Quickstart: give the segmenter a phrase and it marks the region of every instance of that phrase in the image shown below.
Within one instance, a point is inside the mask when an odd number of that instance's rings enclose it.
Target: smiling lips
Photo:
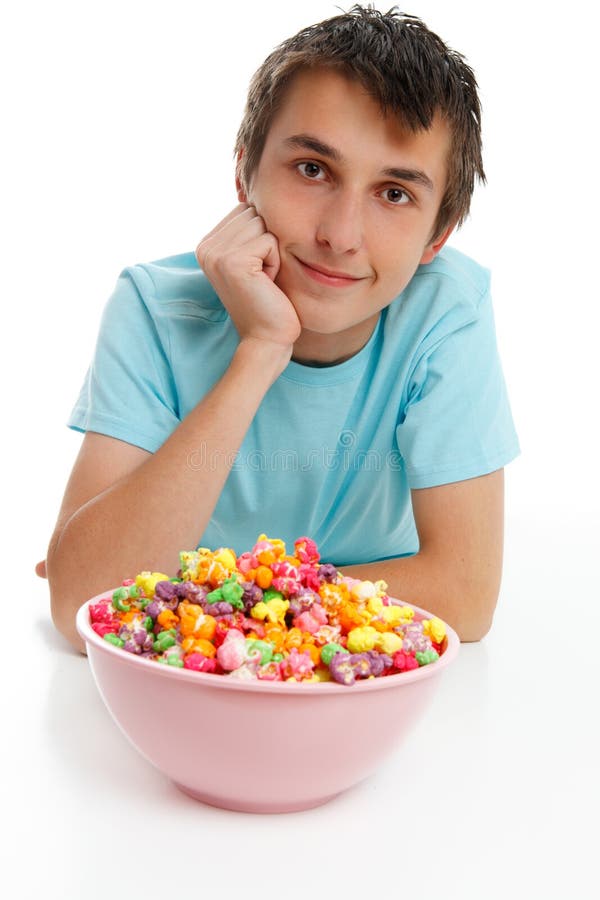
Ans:
[[[332,286],[348,286],[362,280],[361,276],[355,276],[345,273],[326,269],[321,266],[314,266],[303,261],[296,257],[304,272],[315,281]]]

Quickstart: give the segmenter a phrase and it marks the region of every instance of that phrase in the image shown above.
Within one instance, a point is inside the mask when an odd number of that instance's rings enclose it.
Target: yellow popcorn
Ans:
[[[437,617],[432,617],[431,619],[423,622],[423,629],[424,633],[430,636],[435,643],[441,643],[446,636],[446,630],[445,623]]]
[[[367,604],[367,610],[375,616],[379,614],[384,607],[382,599],[378,596],[373,596],[368,599]]]
[[[403,638],[399,635],[393,632],[385,632],[379,634],[379,638],[375,647],[379,652],[393,656],[398,651],[402,649],[403,643]]]
[[[143,571],[136,576],[135,583],[138,587],[142,589],[146,597],[151,597],[154,595],[156,584],[161,581],[169,581],[170,577],[163,573],[152,573],[148,571]]]
[[[370,626],[362,626],[351,630],[348,634],[347,643],[347,649],[352,653],[363,652],[374,649],[376,643],[380,633],[374,628]]]
[[[391,628],[404,623],[405,619],[402,613],[402,608],[397,606],[384,606],[381,611],[380,618]]]
[[[214,555],[214,560],[221,564],[225,568],[230,571],[236,570],[237,559],[235,553],[230,548],[220,548]]]
[[[285,626],[285,615],[289,607],[289,601],[281,599],[275,598],[266,603],[261,601],[253,606],[250,612],[252,618],[264,621],[266,620],[272,623],[278,623]]]
[[[327,682],[332,680],[330,671],[328,667],[318,666],[314,671],[312,680],[320,682]]]

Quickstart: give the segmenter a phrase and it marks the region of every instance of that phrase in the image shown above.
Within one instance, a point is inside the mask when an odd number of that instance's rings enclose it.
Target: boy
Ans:
[[[503,524],[503,466],[519,452],[495,344],[488,272],[461,254],[443,247],[454,228],[466,218],[476,176],[483,181],[477,84],[469,67],[416,18],[359,7],[302,31],[276,49],[254,75],[236,145],[238,205],[189,253],[123,271],[105,311],[94,359],[68,425],[86,433],[69,481],[47,556],[53,620],[75,647],[83,647],[74,628],[74,612],[85,599],[141,569],[176,572],[179,550],[200,545],[248,550],[262,531],[290,542],[305,533],[316,540],[324,559],[357,578],[384,578],[391,594],[429,609],[450,623],[464,641],[478,640],[489,630],[500,586]]]

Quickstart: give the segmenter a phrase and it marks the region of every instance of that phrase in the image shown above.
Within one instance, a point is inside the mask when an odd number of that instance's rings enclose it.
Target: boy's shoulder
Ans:
[[[227,318],[227,312],[209,281],[200,268],[194,253],[190,251],[131,266],[124,270],[134,282],[148,307],[153,307],[156,313],[195,315],[215,321]]]
[[[442,337],[478,320],[491,310],[490,281],[490,271],[465,254],[451,247],[445,246],[431,262],[419,266],[408,285],[389,306],[387,314],[389,333],[409,333],[417,336],[426,344],[438,342]]]
[[[414,287],[420,290],[443,286],[448,291],[466,300],[470,297],[475,303],[488,292],[490,283],[490,270],[455,248],[446,245],[437,255],[431,263],[420,265],[413,276]]]

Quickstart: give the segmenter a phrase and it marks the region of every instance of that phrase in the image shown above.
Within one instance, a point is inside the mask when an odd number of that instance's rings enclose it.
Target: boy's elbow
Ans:
[[[75,624],[75,616],[76,614],[65,608],[63,604],[59,602],[56,594],[51,587],[50,609],[52,622],[57,630],[77,652],[86,655],[85,643],[80,637]]]
[[[491,630],[495,610],[498,598],[498,591],[494,588],[486,590],[480,588],[474,591],[463,590],[456,594],[453,608],[457,611],[454,617],[456,625],[450,617],[449,623],[455,630],[462,643],[481,641]]]
[[[50,609],[51,619],[56,629],[78,653],[86,654],[85,645],[76,628],[76,614],[80,604],[78,599],[72,595],[68,585],[65,586],[60,577],[60,567],[55,566],[55,561],[50,551],[47,556],[46,564],[48,583],[50,595]]]
[[[462,643],[472,642],[476,642],[480,641],[487,635],[491,628],[492,623],[491,620],[485,623],[473,622],[469,622],[459,626],[456,630],[459,638]]]

